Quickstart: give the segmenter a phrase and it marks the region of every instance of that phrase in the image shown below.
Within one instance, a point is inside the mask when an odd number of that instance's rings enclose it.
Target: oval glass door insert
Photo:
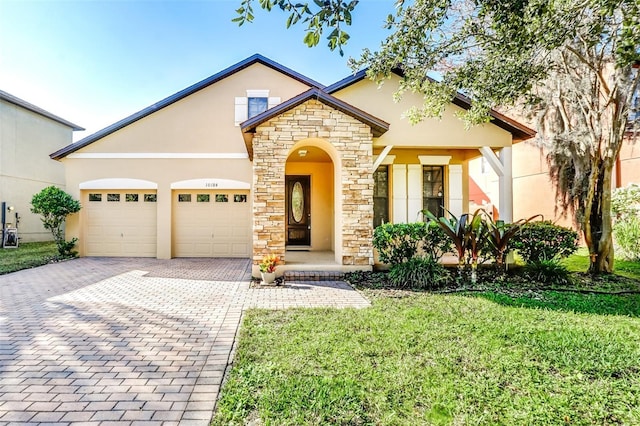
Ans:
[[[304,198],[303,187],[300,182],[296,182],[293,186],[291,194],[291,205],[293,218],[296,223],[300,223],[303,218],[304,208]]]

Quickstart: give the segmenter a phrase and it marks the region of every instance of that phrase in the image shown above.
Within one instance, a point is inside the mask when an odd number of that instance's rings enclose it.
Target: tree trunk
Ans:
[[[589,221],[587,222],[588,232],[585,228],[585,237],[590,253],[590,261],[589,272],[593,274],[609,273],[613,273],[614,257],[614,253],[612,236],[611,203],[611,176],[613,163],[609,157],[599,162],[597,172],[598,176],[595,185],[592,203],[590,211],[584,213],[589,215]]]

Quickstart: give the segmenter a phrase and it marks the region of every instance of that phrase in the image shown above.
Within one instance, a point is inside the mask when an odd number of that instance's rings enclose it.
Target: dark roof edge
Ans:
[[[73,123],[66,120],[30,103],[19,98],[4,91],[0,90],[0,99],[1,99],[43,116],[59,123],[69,127],[74,131],[81,131],[85,129]]]
[[[528,127],[492,109],[491,108],[490,115],[494,119],[491,123],[511,133],[518,138],[523,140],[531,138],[535,136],[536,132]],[[366,70],[361,70],[356,73],[328,86],[324,89],[327,93],[332,94],[358,82],[366,78]],[[466,110],[470,109],[472,102],[470,98],[464,95],[457,93],[452,102],[456,105]],[[401,77],[404,73],[399,69],[394,69],[391,71]]]
[[[301,104],[311,99],[315,99],[347,114],[370,126],[375,136],[377,137],[386,132],[389,128],[389,123],[359,109],[333,96],[318,88],[312,88],[240,124],[242,132],[246,133],[254,131],[256,127],[272,118]]]
[[[366,68],[365,70],[361,70],[334,83],[326,87],[324,90],[327,93],[332,94],[366,78]]]
[[[50,157],[57,160],[63,158],[69,154],[74,152],[151,114],[217,82],[238,72],[256,63],[259,63],[282,73],[302,83],[315,88],[324,88],[324,85],[317,82],[278,63],[259,54],[255,54],[215,74],[131,115],[75,143],[69,145],[51,154]]]

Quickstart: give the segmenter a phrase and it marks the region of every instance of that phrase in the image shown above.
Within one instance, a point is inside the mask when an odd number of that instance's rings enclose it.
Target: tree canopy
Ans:
[[[376,50],[365,49],[360,57],[349,60],[354,69],[367,68],[369,77],[382,83],[397,68],[403,72],[396,96],[409,92],[422,94],[424,102],[407,112],[413,123],[427,117],[440,116],[457,91],[474,99],[471,108],[460,116],[470,125],[491,121],[490,109],[514,107],[537,123],[538,141],[548,149],[551,170],[564,209],[574,211],[591,253],[591,272],[611,272],[613,265],[613,250],[610,213],[611,173],[627,130],[640,78],[640,2],[636,0],[412,0],[397,0],[385,24],[391,33]],[[287,26],[302,23],[307,25],[306,45],[315,46],[325,34],[330,48],[340,50],[349,39],[346,29],[355,15],[358,1],[330,0],[303,3],[286,0],[258,0],[259,6],[267,10],[277,7],[288,13]],[[240,24],[252,20],[254,0],[242,0],[236,20]],[[437,73],[438,79],[426,78],[431,73]]]

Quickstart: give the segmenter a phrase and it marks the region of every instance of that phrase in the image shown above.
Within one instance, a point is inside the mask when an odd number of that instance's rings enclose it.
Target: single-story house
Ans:
[[[500,187],[508,201],[511,194],[511,150],[514,143],[533,137],[533,130],[496,112],[491,123],[467,129],[454,113],[470,108],[470,99],[458,94],[440,119],[431,119],[414,126],[401,116],[411,106],[421,103],[420,96],[408,94],[397,104],[392,97],[400,77],[395,75],[380,88],[361,71],[327,87],[267,58],[256,54],[80,141],[50,155],[65,164],[67,191],[82,201],[82,212],[67,219],[67,237],[77,237],[81,256],[216,257],[252,257],[255,266],[265,254],[278,254],[286,264],[289,249],[330,253],[340,270],[370,269],[374,262],[372,243],[373,227],[382,222],[408,222],[417,220],[419,211],[425,208],[442,214],[442,206],[457,215],[468,207],[468,160],[483,153],[502,174]],[[502,205],[501,215],[508,218],[513,207],[507,202]]]
[[[3,210],[0,214],[0,247],[2,246],[1,235],[1,228],[17,228],[19,241],[26,242],[52,240],[51,232],[44,229],[40,217],[30,212],[32,196],[46,187],[52,185],[65,189],[65,173],[63,164],[49,158],[49,153],[71,143],[74,132],[85,129],[7,92],[0,90],[0,200]]]

